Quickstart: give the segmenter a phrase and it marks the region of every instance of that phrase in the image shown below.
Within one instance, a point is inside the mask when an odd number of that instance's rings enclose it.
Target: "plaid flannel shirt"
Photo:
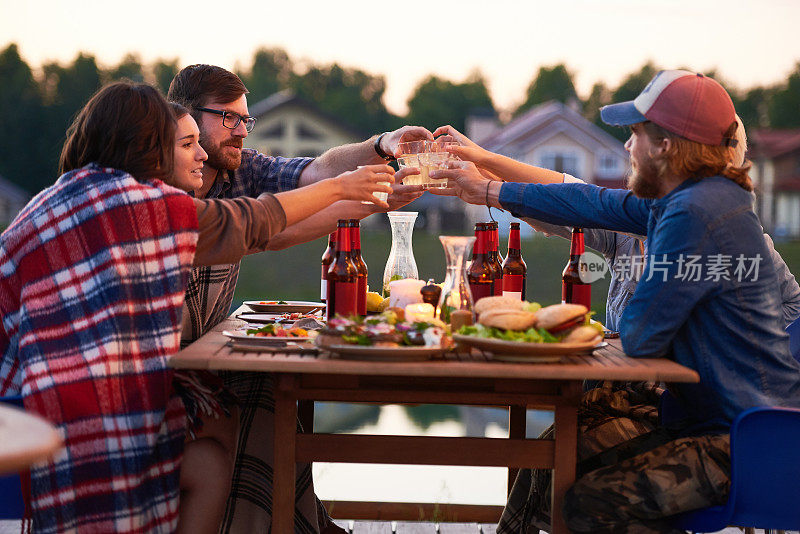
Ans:
[[[187,345],[228,317],[239,272],[239,263],[232,264],[193,268],[187,289],[183,318],[182,345]],[[267,156],[251,149],[243,149],[242,154],[242,163],[236,171],[222,173],[210,190],[206,198],[233,198],[241,196],[255,197],[264,192],[275,193],[296,188],[302,171],[314,159],[310,158],[287,158]]]
[[[139,182],[127,173],[91,165],[66,174],[30,201],[0,238],[0,395],[23,394],[25,408],[55,424],[66,445],[53,459],[31,466],[31,506],[34,531],[44,533],[83,532],[173,532],[178,525],[179,469],[185,432],[185,415],[179,398],[171,392],[172,371],[166,365],[167,357],[178,350],[183,295],[197,241],[197,215],[189,196],[158,181]]]

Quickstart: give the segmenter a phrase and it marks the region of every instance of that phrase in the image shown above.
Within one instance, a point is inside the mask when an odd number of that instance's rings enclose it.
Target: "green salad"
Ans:
[[[498,339],[507,341],[537,343],[556,343],[561,340],[554,336],[544,329],[530,328],[524,331],[505,330],[493,327],[488,327],[478,324],[460,327],[458,334],[484,338]]]

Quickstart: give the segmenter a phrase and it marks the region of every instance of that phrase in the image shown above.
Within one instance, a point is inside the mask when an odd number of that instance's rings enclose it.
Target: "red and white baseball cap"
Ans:
[[[717,146],[736,146],[736,140],[725,135],[736,120],[736,114],[731,98],[722,86],[714,80],[701,74],[680,70],[665,70],[658,73],[634,100],[602,107],[600,111],[602,120],[609,125],[624,126],[650,121],[674,134],[699,143]]]

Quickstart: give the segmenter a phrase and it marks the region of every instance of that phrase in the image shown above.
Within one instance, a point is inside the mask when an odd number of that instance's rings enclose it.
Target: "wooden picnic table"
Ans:
[[[9,405],[0,404],[0,474],[6,474],[24,469],[36,462],[49,458],[62,447],[62,440],[55,427],[47,421],[38,416]]]
[[[508,363],[492,361],[490,356],[479,352],[448,353],[445,357],[426,361],[365,361],[344,359],[329,353],[294,353],[269,350],[234,348],[220,332],[238,328],[246,323],[234,317],[247,308],[240,308],[229,318],[169,360],[174,368],[271,372],[275,375],[274,486],[272,532],[291,533],[294,504],[295,463],[315,461],[361,463],[453,465],[553,468],[552,510],[560,510],[565,492],[575,480],[577,441],[577,410],[581,397],[583,380],[699,382],[698,373],[667,359],[633,359],[624,355],[617,340],[589,355],[568,355],[557,363]],[[508,406],[511,422],[508,439],[461,437],[435,437],[296,433],[298,401],[311,401]],[[419,519],[418,504],[405,506],[395,503],[355,504],[336,501],[337,515],[349,510],[349,519]],[[525,412],[527,408],[546,409],[554,411],[554,440],[525,439]],[[465,505],[456,505],[461,521],[497,522],[499,507],[490,507],[493,520]],[[568,532],[559,513],[553,513],[553,534]]]

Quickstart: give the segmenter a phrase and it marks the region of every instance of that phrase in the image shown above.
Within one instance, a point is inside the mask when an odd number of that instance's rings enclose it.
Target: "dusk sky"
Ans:
[[[181,65],[202,62],[232,68],[249,66],[257,47],[283,47],[297,63],[304,60],[320,63],[336,62],[387,77],[386,105],[394,112],[402,113],[414,86],[430,72],[458,82],[478,67],[487,77],[496,106],[510,109],[523,99],[525,89],[540,66],[564,62],[573,74],[579,94],[585,98],[594,82],[602,80],[612,87],[650,58],[660,68],[717,69],[718,75],[739,88],[782,82],[800,59],[800,38],[797,34],[800,0],[576,0],[548,1],[474,0],[413,2],[407,1],[252,1],[226,2],[201,0],[186,2],[144,0],[122,2],[93,0],[0,0],[0,48],[16,42],[24,59],[35,68],[48,61],[70,62],[81,51],[95,55],[103,66],[116,64],[127,52],[137,52],[143,62],[177,58]]]

